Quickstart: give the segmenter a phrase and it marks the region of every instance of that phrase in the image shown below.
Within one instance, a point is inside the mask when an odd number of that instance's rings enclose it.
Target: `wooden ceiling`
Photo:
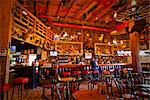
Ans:
[[[111,28],[115,26],[115,22],[113,18],[115,11],[113,7],[119,2],[125,1],[124,2],[123,6],[124,5],[130,0],[19,0],[25,7],[31,11],[31,12],[36,13],[36,16],[40,18],[40,17],[47,16],[51,21],[55,22],[68,23],[85,25],[92,26],[102,27],[107,28]]]
[[[114,20],[114,16],[115,12],[123,10],[128,8],[131,7],[131,1],[133,0],[19,0],[19,2],[23,4],[23,6],[27,8],[29,10],[34,13],[34,15],[38,17],[39,18],[47,18],[48,20],[49,21],[45,20],[49,23],[45,23],[48,25],[52,25],[48,22],[55,22],[79,25],[84,25],[98,27],[108,29],[112,29],[119,23]],[[135,0],[139,3],[145,3],[149,1],[150,0]]]

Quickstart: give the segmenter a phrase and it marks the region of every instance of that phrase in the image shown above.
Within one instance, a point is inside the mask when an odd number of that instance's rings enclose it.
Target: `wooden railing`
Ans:
[[[13,17],[14,21],[13,26],[13,31],[12,36],[16,36],[14,35],[17,34],[23,35],[23,33],[28,34],[30,34],[30,36],[28,35],[29,37],[32,36],[36,37],[39,42],[40,40],[39,44],[36,44],[40,46],[42,44],[47,44],[53,41],[53,38],[54,34],[51,29],[50,29],[45,25],[37,18],[31,13],[20,4],[18,2],[14,2],[12,13],[13,13]],[[18,30],[21,30],[19,33]],[[28,42],[28,40],[25,41]]]

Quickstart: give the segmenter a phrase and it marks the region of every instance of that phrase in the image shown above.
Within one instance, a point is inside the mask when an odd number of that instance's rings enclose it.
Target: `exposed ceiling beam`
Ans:
[[[58,8],[56,12],[55,16],[57,16],[60,8],[61,6],[61,0],[58,7]]]
[[[67,18],[72,9],[72,7],[73,9],[76,4],[75,1],[77,0],[73,0],[73,2],[70,8],[67,12],[65,16],[65,18]]]
[[[102,10],[102,12],[95,16],[94,17],[92,20],[93,21],[97,20],[96,19],[96,18],[100,18],[109,11],[113,4],[117,2],[118,1],[120,0],[111,0],[110,2],[106,4],[104,9],[100,9]]]
[[[83,7],[76,15],[75,17],[76,19],[80,19],[85,12],[88,11],[89,7],[93,4],[98,2],[95,0],[93,0],[91,1],[85,5]]]
[[[51,1],[47,0],[46,3],[46,14],[48,14],[48,6],[50,2]]]
[[[91,17],[96,15],[97,13],[98,15],[99,10],[108,2],[110,1],[108,0],[104,0],[100,1],[102,2],[98,1],[98,5],[97,8],[86,16],[85,20],[89,20]]]

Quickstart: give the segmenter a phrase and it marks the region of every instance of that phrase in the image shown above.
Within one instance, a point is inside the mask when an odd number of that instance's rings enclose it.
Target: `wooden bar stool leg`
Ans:
[[[18,85],[18,96],[19,98],[20,86],[20,85]]]
[[[6,96],[6,100],[8,100],[8,91],[7,89]]]
[[[4,93],[1,93],[1,99],[4,100]]]
[[[51,90],[52,100],[54,100],[54,87],[52,87]]]
[[[21,100],[22,100],[22,83],[21,85]]]
[[[26,84],[25,85],[26,94],[28,97],[28,89],[27,91],[28,87],[28,83]]]
[[[14,84],[13,88],[11,100],[13,100],[13,98],[15,86]]]
[[[43,88],[43,94],[42,95],[44,100],[44,96],[45,88]]]

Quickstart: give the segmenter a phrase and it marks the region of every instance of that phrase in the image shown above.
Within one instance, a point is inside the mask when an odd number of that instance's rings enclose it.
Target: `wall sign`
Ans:
[[[7,49],[5,48],[0,48],[0,56],[7,56]]]

